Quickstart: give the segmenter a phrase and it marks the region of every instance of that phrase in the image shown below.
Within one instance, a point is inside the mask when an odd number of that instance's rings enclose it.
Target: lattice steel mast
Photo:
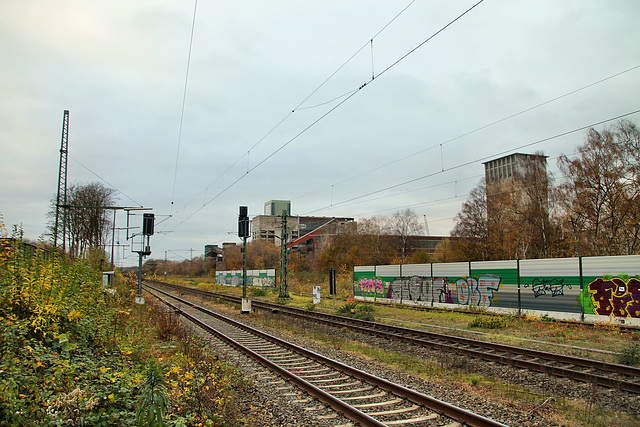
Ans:
[[[58,187],[56,205],[56,209],[55,224],[53,233],[54,241],[54,247],[57,247],[58,237],[61,223],[62,227],[62,246],[63,254],[66,250],[66,222],[67,194],[67,168],[68,146],[68,136],[69,114],[69,110],[64,110],[63,119],[61,144],[59,170]]]

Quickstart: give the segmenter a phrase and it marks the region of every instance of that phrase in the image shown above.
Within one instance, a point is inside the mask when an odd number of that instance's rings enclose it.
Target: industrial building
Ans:
[[[346,233],[357,233],[357,224],[353,218],[340,217],[329,217],[295,216],[291,215],[291,208],[290,201],[278,200],[273,200],[265,203],[264,215],[255,216],[252,221],[252,236],[254,240],[265,240],[277,246],[281,246],[283,215],[285,213],[287,233],[286,239],[288,247],[295,251],[306,253],[312,252],[320,240],[332,235]]]

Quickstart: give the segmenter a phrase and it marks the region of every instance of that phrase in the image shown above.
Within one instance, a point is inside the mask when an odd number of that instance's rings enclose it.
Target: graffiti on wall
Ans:
[[[564,284],[564,279],[550,278],[546,278],[542,279],[534,278],[531,284],[524,284],[524,288],[531,287],[535,298],[537,298],[541,296],[550,294],[552,298],[553,297],[564,295],[564,288],[567,287],[571,290],[572,285],[568,284]]]
[[[363,295],[368,294],[367,296],[382,297],[384,296],[384,282],[379,278],[362,278],[357,282],[357,286],[359,286],[360,291]]]
[[[255,276],[251,276],[248,281],[250,285],[250,286],[259,287],[274,287],[275,285],[275,278],[273,277]]]
[[[594,307],[594,313],[599,315],[640,318],[640,282],[637,278],[632,278],[626,281],[617,277],[606,280],[599,278],[588,284],[587,291],[591,293],[591,297]]]
[[[459,304],[464,305],[487,307],[491,306],[494,296],[494,291],[498,291],[502,281],[499,276],[485,276],[461,278],[456,281],[457,297]]]
[[[437,278],[414,276],[406,278],[396,278],[389,285],[386,297],[395,300],[421,302],[433,302],[490,307],[495,297],[494,293],[500,289],[501,283],[501,277],[485,276],[461,278],[454,283],[450,282],[445,278]]]
[[[398,278],[394,279],[390,284],[387,294],[387,297],[395,300],[407,300],[417,302],[433,302],[434,286],[438,286],[438,282],[443,282],[443,279],[436,279],[417,276],[410,276],[412,277]]]
[[[477,277],[469,277],[461,278],[453,282],[443,278],[439,278],[416,276],[395,278],[390,282],[385,282],[380,278],[361,278],[353,283],[362,296],[371,297],[385,297],[397,301],[409,301],[427,303],[444,303],[487,307],[491,306],[493,301],[498,299],[494,292],[498,292],[503,282],[500,277],[491,275],[484,275]]]
[[[438,303],[447,303],[452,304],[454,303],[453,294],[453,290],[449,288],[449,284],[446,279],[433,279],[433,284],[439,294],[438,297]]]

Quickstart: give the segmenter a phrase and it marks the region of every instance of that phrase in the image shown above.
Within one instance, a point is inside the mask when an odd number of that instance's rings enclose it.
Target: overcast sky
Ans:
[[[549,169],[555,173],[557,156],[571,153],[584,141],[586,130],[571,132],[640,109],[640,2],[633,0],[485,0],[472,9],[477,0],[419,1],[268,1],[58,0],[0,0],[0,136],[2,145],[0,175],[0,212],[8,229],[21,223],[27,238],[36,239],[46,231],[47,214],[57,189],[63,110],[70,110],[68,185],[98,182],[117,190],[117,205],[151,207],[156,217],[156,233],[151,239],[152,257],[178,260],[202,254],[204,245],[240,241],[236,235],[238,206],[247,205],[251,216],[263,214],[264,203],[272,199],[291,199],[293,215],[364,217],[385,216],[409,207],[427,221],[431,235],[448,235],[461,205],[484,174],[482,162],[514,152],[542,151],[549,156]],[[118,265],[137,265],[137,257],[128,247],[117,254]],[[119,211],[115,226],[126,227],[126,215]],[[117,232],[118,242],[127,245],[125,231]],[[131,217],[131,225],[142,225],[141,216]],[[640,113],[626,116],[640,125]]]

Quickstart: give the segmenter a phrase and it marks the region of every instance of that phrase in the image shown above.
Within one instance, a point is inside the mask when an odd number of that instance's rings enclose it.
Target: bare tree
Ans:
[[[461,210],[456,216],[455,221],[456,223],[450,235],[451,239],[444,245],[440,248],[440,252],[446,252],[447,259],[456,261],[467,260],[484,260],[491,259],[491,255],[489,245],[489,231],[486,190],[486,185],[484,177],[479,184],[470,192],[468,199],[463,203]]]
[[[390,219],[388,225],[388,232],[397,239],[397,245],[401,257],[401,261],[404,263],[409,251],[409,241],[411,236],[422,235],[423,231],[423,227],[418,218],[417,214],[412,209],[408,208],[404,210],[395,212]]]
[[[552,228],[550,215],[553,209],[555,199],[551,197],[554,193],[553,177],[540,162],[531,162],[524,165],[522,169],[515,172],[518,176],[516,180],[520,185],[517,192],[512,192],[509,196],[511,200],[510,205],[514,215],[513,233],[519,243],[513,258],[546,258],[550,253]],[[545,157],[540,151],[536,156],[541,159]]]
[[[90,249],[104,250],[104,245],[107,239],[111,224],[110,216],[113,212],[108,208],[114,206],[114,196],[115,190],[106,187],[98,183],[91,183],[87,184],[75,184],[67,189],[66,224],[66,239],[69,243],[69,253],[71,257],[85,257]],[[51,212],[55,212],[55,202],[52,202]],[[53,234],[55,225],[51,223],[50,228]]]
[[[553,202],[550,196],[554,191],[552,176],[546,170],[543,153],[536,153],[530,161],[520,163],[513,171],[509,179],[493,185],[490,189],[490,194],[484,178],[471,192],[455,219],[456,224],[450,235],[452,238],[447,246],[447,256],[459,261],[509,259],[539,258],[549,256],[553,242],[553,231],[550,218]]]
[[[568,180],[561,188],[563,193],[564,225],[576,236],[575,249],[576,255],[614,255],[638,253],[640,249],[640,173],[640,133],[634,124],[626,120],[600,132],[590,129],[584,144],[578,148],[578,154],[573,160],[564,154],[559,160],[559,167]]]

